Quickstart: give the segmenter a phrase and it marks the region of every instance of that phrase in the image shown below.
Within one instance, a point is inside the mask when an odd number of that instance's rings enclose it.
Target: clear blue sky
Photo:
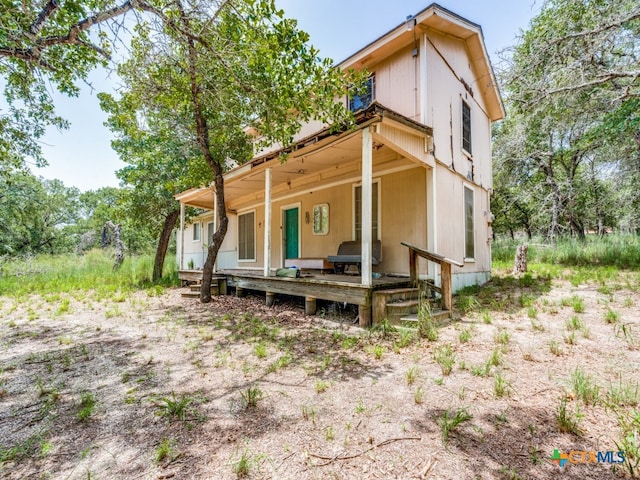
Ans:
[[[110,147],[111,133],[103,124],[107,117],[100,109],[96,94],[101,91],[112,91],[116,83],[113,79],[107,79],[104,71],[95,71],[90,78],[94,91],[87,87],[77,99],[54,95],[58,113],[71,122],[70,130],[59,131],[51,128],[43,142],[43,152],[49,163],[48,167],[33,170],[35,174],[48,178],[58,178],[68,186],[75,186],[83,191],[108,186],[119,186],[114,172],[124,166]],[[340,61],[403,22],[408,15],[417,13],[432,3],[427,0],[276,0],[278,6],[284,9],[287,16],[297,19],[301,28],[310,34],[312,44],[318,48],[323,56]],[[436,3],[482,26],[488,52],[495,64],[498,60],[496,53],[514,44],[519,33],[527,27],[530,20],[540,8],[542,0],[442,0]]]

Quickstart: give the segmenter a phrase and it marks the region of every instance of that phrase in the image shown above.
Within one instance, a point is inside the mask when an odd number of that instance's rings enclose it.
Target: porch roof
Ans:
[[[321,183],[327,184],[348,179],[357,179],[360,175],[359,163],[362,151],[361,130],[376,123],[383,126],[374,132],[374,172],[378,172],[405,167],[412,162],[416,164],[428,164],[427,157],[428,146],[433,133],[432,128],[406,117],[375,102],[357,115],[355,128],[336,130],[330,127],[326,127],[300,140],[288,147],[267,153],[231,170],[224,175],[225,185],[225,199],[228,210],[233,210],[242,203],[258,202],[264,199],[264,178],[266,169],[271,167],[274,192],[274,200],[303,191]],[[214,187],[209,187],[195,188],[182,192],[174,197],[181,203],[198,208],[214,209]],[[279,161],[286,155],[286,161]]]

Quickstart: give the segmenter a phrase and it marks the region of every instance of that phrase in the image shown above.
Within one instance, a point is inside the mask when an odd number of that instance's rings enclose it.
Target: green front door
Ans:
[[[298,223],[298,207],[289,209],[284,211],[284,242],[285,258],[299,258],[298,243],[299,234],[298,231],[299,226]]]

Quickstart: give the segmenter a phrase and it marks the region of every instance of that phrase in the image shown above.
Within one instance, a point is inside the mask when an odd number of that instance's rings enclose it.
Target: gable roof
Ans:
[[[473,67],[480,79],[486,78],[488,87],[483,93],[488,109],[489,116],[492,121],[501,120],[505,115],[505,111],[491,63],[485,44],[481,26],[466,19],[442,7],[436,3],[433,3],[412,17],[416,23],[416,28],[422,31],[434,30],[464,41],[467,47]],[[382,60],[402,48],[414,43],[414,33],[407,28],[405,21],[388,32],[359,50],[341,62],[338,66],[343,69],[352,68],[359,70]]]

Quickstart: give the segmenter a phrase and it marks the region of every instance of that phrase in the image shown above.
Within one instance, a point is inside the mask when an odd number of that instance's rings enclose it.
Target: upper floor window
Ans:
[[[469,154],[472,154],[472,148],[471,125],[471,110],[469,105],[464,101],[462,101],[462,146],[463,150]]]
[[[349,100],[349,110],[352,112],[356,112],[363,109],[367,108],[372,102],[375,97],[375,79],[373,74],[367,80],[359,94],[354,94]]]

